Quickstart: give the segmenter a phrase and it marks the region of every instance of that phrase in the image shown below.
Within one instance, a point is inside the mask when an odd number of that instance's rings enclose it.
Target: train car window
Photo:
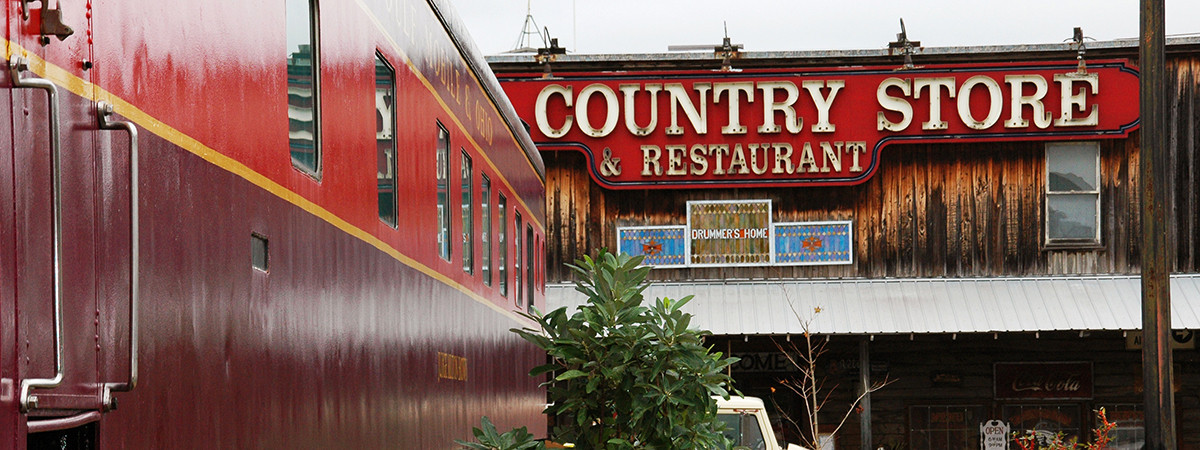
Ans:
[[[451,217],[451,209],[448,203],[450,198],[449,194],[450,158],[449,154],[450,148],[449,134],[439,121],[438,126],[438,136],[436,153],[437,187],[438,231],[437,241],[439,248],[439,253],[442,258],[449,261],[451,257],[451,241],[450,237]]]
[[[380,220],[394,228],[397,226],[396,171],[395,110],[395,73],[393,68],[381,54],[377,53],[375,63],[375,96],[377,165],[377,187],[378,207]]]
[[[526,225],[525,243],[526,241],[526,258],[525,256],[527,276],[526,275],[527,285],[525,290],[526,294],[526,306],[528,311],[532,313],[534,298],[534,284],[536,284],[535,278],[534,249],[534,241],[532,225]]]
[[[1045,149],[1046,161],[1046,209],[1045,213],[1046,243],[1051,246],[1092,246],[1100,244],[1100,185],[1099,144],[1095,142],[1065,142],[1047,144]]]
[[[491,192],[490,179],[485,175],[481,175],[480,205],[481,225],[480,240],[481,238],[481,275],[484,285],[492,286],[491,271],[491,257],[492,253],[491,242],[491,206],[490,202],[491,196]]]
[[[462,152],[461,169],[461,202],[462,224],[462,259],[464,273],[473,274],[474,268],[474,236],[473,219],[474,203],[472,198],[473,192],[473,180],[472,161],[464,148]]]
[[[314,177],[319,177],[320,167],[320,72],[318,4],[316,0],[286,0],[285,7],[286,14],[287,72],[287,91],[289,147],[293,166]]]
[[[514,264],[514,284],[513,288],[514,296],[517,306],[521,306],[523,301],[522,290],[523,285],[522,280],[522,244],[521,237],[522,221],[520,213],[514,212],[514,227],[513,240],[514,256],[513,260]]]
[[[541,293],[545,295],[545,291],[547,280],[547,265],[546,261],[547,255],[547,245],[546,236],[542,234],[538,254],[539,263],[538,267],[539,279],[539,285]]]
[[[253,232],[251,235],[251,260],[253,268],[266,273],[269,269],[269,242],[266,237]]]
[[[497,223],[499,227],[497,236],[498,246],[497,270],[498,274],[499,289],[502,296],[507,296],[508,292],[507,263],[507,215],[506,200],[505,195],[501,194],[498,196],[497,209],[499,215]]]

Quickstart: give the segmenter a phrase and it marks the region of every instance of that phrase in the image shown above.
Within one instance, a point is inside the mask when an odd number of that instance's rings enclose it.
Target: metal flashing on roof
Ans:
[[[789,65],[866,64],[878,64],[884,61],[900,61],[900,54],[887,48],[878,49],[779,51],[737,51],[733,65],[768,66],[787,60]],[[1078,49],[1072,41],[1063,43],[971,46],[915,47],[912,56],[922,65],[922,55],[929,61],[941,61],[967,58],[973,62],[983,58],[1021,59],[1036,58],[1075,58]],[[572,54],[557,55],[555,62],[556,67],[588,66],[599,65],[616,69],[628,69],[630,63],[653,62],[670,66],[687,66],[721,59],[713,52],[663,52],[655,53]],[[1114,54],[1126,54],[1136,57],[1138,49],[1138,39],[1131,38],[1106,41],[1087,41],[1087,58],[1110,57]],[[504,54],[487,56],[485,60],[499,72],[508,72],[508,68],[536,63],[531,55]],[[1167,53],[1174,49],[1200,45],[1200,35],[1186,35],[1166,39]]]
[[[693,294],[695,298],[682,309],[694,315],[692,327],[711,331],[715,335],[783,335],[804,333],[800,319],[809,319],[809,331],[816,334],[859,335],[930,333],[978,333],[1103,330],[1141,330],[1141,279],[1137,276],[1080,276],[1074,277],[841,280],[786,280],[768,281],[652,283],[643,293],[647,301],[664,297],[676,299]],[[1172,329],[1200,329],[1200,273],[1171,276]],[[571,285],[547,285],[547,303],[550,310],[565,306],[572,311],[587,300]]]

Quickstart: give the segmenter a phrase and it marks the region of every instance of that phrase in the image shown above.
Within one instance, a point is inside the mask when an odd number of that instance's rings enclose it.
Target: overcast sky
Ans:
[[[1085,36],[1102,41],[1139,36],[1139,0],[838,0],[832,1],[780,0],[453,0],[455,9],[464,20],[479,48],[488,56],[514,49],[521,35],[528,3],[537,26],[549,28],[550,34],[572,53],[630,53],[665,52],[668,45],[719,45],[724,34],[723,21],[734,44],[743,44],[745,51],[829,50],[886,48],[900,30],[899,20],[903,17],[909,38],[927,47],[1057,43],[1071,38],[1074,27],[1082,27]],[[1200,0],[1166,0],[1166,33],[1170,35],[1200,35]]]

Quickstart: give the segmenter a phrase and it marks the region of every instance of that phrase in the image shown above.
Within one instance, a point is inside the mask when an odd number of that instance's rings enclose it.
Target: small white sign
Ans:
[[[1193,330],[1173,330],[1171,334],[1171,339],[1170,346],[1172,350],[1188,349],[1192,349],[1196,348],[1196,340]],[[1144,338],[1142,331],[1130,331],[1126,333],[1126,346],[1127,350],[1142,350]]]
[[[981,445],[981,450],[1008,450],[1008,445],[1010,428],[1008,424],[999,420],[991,420],[980,425]]]

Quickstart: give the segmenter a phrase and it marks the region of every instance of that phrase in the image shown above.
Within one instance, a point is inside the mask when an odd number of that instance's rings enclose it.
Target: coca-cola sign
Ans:
[[[1091,362],[1003,362],[994,364],[995,396],[996,400],[1070,400],[1091,399],[1093,395],[1093,368]]]

